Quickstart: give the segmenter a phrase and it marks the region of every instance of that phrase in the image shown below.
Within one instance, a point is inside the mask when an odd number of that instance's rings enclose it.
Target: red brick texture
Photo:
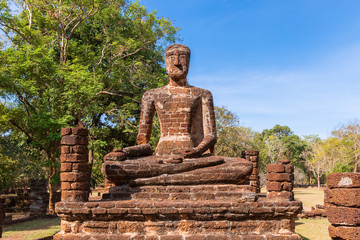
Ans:
[[[268,192],[266,197],[271,201],[282,201],[286,200],[290,201],[294,200],[293,187],[294,174],[293,173],[293,165],[287,160],[282,160],[274,164],[268,164],[266,167],[267,174],[266,177],[267,182],[266,187]]]
[[[329,221],[332,225],[329,226],[329,234],[332,239],[349,239],[351,240],[360,239],[360,173],[333,173],[328,176],[327,181],[328,188],[325,192],[325,198],[324,200],[327,212],[327,216]]]
[[[84,128],[76,127],[72,128],[63,128],[61,131],[62,136],[61,145],[61,154],[60,158],[61,162],[61,171],[60,175],[61,181],[61,197],[62,201],[71,202],[77,202],[88,201],[89,189],[90,174],[88,161],[88,152],[87,148],[88,138],[88,130]]]
[[[249,183],[251,187],[252,185],[252,191],[258,193],[260,193],[260,186],[259,167],[259,151],[253,150],[246,150],[248,151],[243,151],[242,155],[243,157],[244,158],[252,163],[253,167],[253,169],[251,174],[249,177]]]
[[[126,186],[119,186],[111,187],[108,194],[103,194],[103,199],[107,199],[126,200],[130,199],[137,200],[144,200],[148,199],[161,201],[164,200],[190,200],[194,201],[199,200],[223,200],[232,201],[236,198],[236,201],[247,202],[251,201],[253,202],[257,200],[257,196],[252,190],[252,186],[248,185],[222,184],[217,185],[187,185],[151,186],[140,186],[134,187]]]
[[[301,209],[301,202],[294,201],[290,202],[250,202],[240,203],[225,201],[160,201],[145,199],[141,201],[137,200],[90,202],[77,202],[57,203],[56,210],[62,221],[61,232],[53,239],[65,239],[78,236],[80,240],[91,235],[91,239],[121,239],[134,234],[141,238],[172,239],[209,239],[215,236],[224,239],[301,239],[294,232],[294,217]],[[105,238],[97,238],[101,235]]]
[[[328,229],[330,237],[333,239],[339,239],[356,240],[360,239],[360,227],[354,227],[342,226],[338,226],[330,225]]]
[[[0,239],[2,236],[2,229],[4,222],[4,213],[2,204],[0,201]]]

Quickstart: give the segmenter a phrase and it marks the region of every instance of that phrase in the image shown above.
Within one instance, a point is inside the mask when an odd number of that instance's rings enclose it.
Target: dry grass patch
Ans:
[[[56,232],[60,231],[60,218],[45,218],[43,219],[38,219],[21,223],[15,224],[9,226],[5,226],[3,230],[3,239],[14,240],[26,239],[26,240],[42,238],[54,235]]]
[[[296,225],[295,229],[296,233],[300,234],[303,240],[329,240],[330,238],[328,232],[328,227],[330,224],[325,217],[321,219],[300,219],[296,220]],[[311,188],[294,188],[295,199],[303,202],[303,208],[307,211],[311,210],[311,207],[315,207],[316,204],[324,205],[324,193],[323,189],[319,190],[316,188],[309,187]]]
[[[303,202],[303,206],[305,210],[309,211],[312,208],[310,207],[315,207],[316,204],[320,204],[323,205],[324,203],[324,193],[323,189],[319,190],[316,189],[318,188],[309,187],[311,188],[294,188],[293,193],[294,191],[295,197],[295,199]]]
[[[297,232],[301,236],[303,240],[329,240],[330,238],[328,232],[328,227],[330,224],[326,218],[321,218],[323,219],[300,219],[296,220],[296,234]]]

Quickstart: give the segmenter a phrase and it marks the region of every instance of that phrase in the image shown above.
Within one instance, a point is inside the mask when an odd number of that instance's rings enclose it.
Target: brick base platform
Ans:
[[[56,210],[62,221],[62,230],[53,238],[58,240],[63,239],[156,239],[164,240],[177,239],[202,239],[206,240],[218,238],[223,239],[259,239],[263,240],[268,239],[290,240],[295,239],[302,239],[294,233],[294,217],[302,208],[301,202],[296,201],[288,202],[269,202],[265,201],[249,202],[209,201],[182,201],[126,200],[124,201],[112,201],[65,203],[61,202],[56,204]]]
[[[247,185],[236,185],[228,184],[226,185],[204,185],[182,186],[146,186],[132,187],[128,185],[110,187],[109,193],[103,195],[103,199],[112,200],[110,199],[123,200],[139,200],[144,199],[161,200],[225,200],[234,201],[235,198],[237,202],[255,202],[258,196],[253,192],[251,192],[253,186]]]

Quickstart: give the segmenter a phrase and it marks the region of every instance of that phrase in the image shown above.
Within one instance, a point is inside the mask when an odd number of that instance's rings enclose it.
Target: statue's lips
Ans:
[[[185,69],[170,69],[169,74],[183,74],[185,71]]]

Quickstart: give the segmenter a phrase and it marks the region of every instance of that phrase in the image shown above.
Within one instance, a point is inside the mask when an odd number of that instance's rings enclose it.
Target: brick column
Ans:
[[[47,184],[46,180],[32,180],[30,183],[30,212],[30,216],[35,217],[40,217],[46,215],[48,206],[48,201]]]
[[[88,201],[89,194],[89,190],[90,174],[88,160],[88,152],[87,148],[88,140],[88,130],[84,128],[76,127],[72,128],[63,128],[61,131],[62,138],[61,143],[61,154],[60,158],[61,162],[61,202],[79,202]]]
[[[267,196],[268,200],[280,202],[281,201],[294,201],[294,195],[292,191],[293,189],[293,183],[294,177],[293,173],[294,169],[292,165],[289,160],[281,160],[274,164],[268,164],[266,167],[266,171],[267,173],[266,178],[267,182],[266,186],[267,190]]]
[[[325,191],[325,208],[327,212],[328,221],[332,224],[328,227],[330,237],[333,239],[347,239],[351,240],[360,239],[360,173],[332,173],[327,178],[327,188]]]
[[[0,201],[0,239],[2,236],[2,229],[4,222],[5,218],[4,220],[5,216],[4,218],[5,214],[5,211],[4,211],[2,203]]]
[[[242,151],[243,158],[247,159],[249,161],[253,164],[253,169],[252,173],[249,177],[249,183],[251,187],[252,185],[252,192],[260,193],[260,186],[259,167],[259,151],[253,150]]]

